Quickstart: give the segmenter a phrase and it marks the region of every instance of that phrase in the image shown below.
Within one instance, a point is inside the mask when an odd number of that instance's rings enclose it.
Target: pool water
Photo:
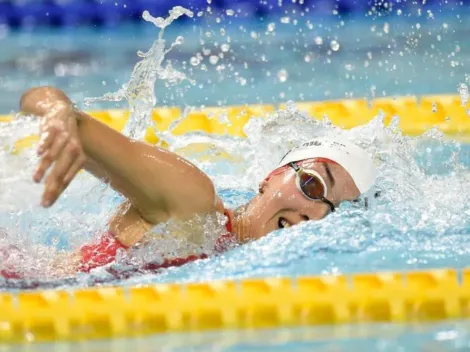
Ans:
[[[224,201],[231,206],[241,205],[256,193],[258,183],[276,164],[291,142],[300,142],[317,135],[342,135],[355,139],[381,161],[378,184],[383,196],[372,203],[369,211],[344,203],[338,212],[319,222],[311,222],[283,231],[276,232],[258,241],[231,251],[222,256],[200,261],[159,273],[146,273],[126,278],[111,277],[104,269],[91,274],[58,279],[39,277],[32,281],[0,282],[1,289],[12,290],[41,287],[68,288],[104,284],[128,285],[167,282],[192,282],[253,277],[309,275],[419,269],[439,267],[466,268],[470,259],[469,146],[444,139],[436,131],[419,138],[404,137],[391,126],[385,127],[379,117],[368,125],[351,131],[339,131],[325,121],[316,123],[293,108],[247,126],[247,139],[226,138],[207,141],[217,146],[198,156],[187,150],[182,152],[212,177]],[[368,99],[385,95],[456,93],[458,85],[468,82],[466,72],[470,51],[465,42],[470,24],[465,19],[466,8],[444,13],[435,10],[390,17],[308,18],[267,18],[261,21],[234,20],[217,23],[216,18],[197,19],[196,24],[172,25],[166,30],[165,39],[170,43],[180,34],[186,42],[169,53],[168,59],[196,83],[185,82],[176,86],[157,81],[157,105],[188,106],[269,103],[351,97]],[[83,29],[66,32],[39,30],[32,32],[1,32],[0,44],[9,50],[0,51],[0,111],[7,113],[16,109],[21,92],[30,86],[49,84],[64,89],[81,106],[85,98],[115,91],[128,81],[137,59],[136,51],[148,49],[159,33],[154,26],[124,27],[112,32]],[[15,240],[28,249],[25,262],[32,265],[51,254],[49,249],[71,250],[86,242],[103,227],[120,197],[85,174],[80,175],[53,210],[39,209],[40,186],[30,183],[35,154],[27,152],[19,156],[0,154],[3,167],[0,173],[0,218],[2,226],[17,236]],[[202,334],[181,336],[158,336],[148,339],[89,343],[87,350],[107,348],[119,350],[129,346],[165,345],[170,350],[313,350],[345,350],[422,351],[429,347],[444,350],[465,350],[468,346],[468,322],[421,325],[415,328],[397,327],[392,338],[380,326],[341,328],[325,328],[247,333]],[[20,126],[0,127],[1,147],[10,145],[7,136],[26,134]],[[236,162],[218,161],[206,162],[216,148],[228,153]],[[122,103],[96,103],[92,108],[127,107]],[[345,329],[349,332],[333,342],[337,329]],[[180,146],[192,142],[190,136],[177,139]],[[54,348],[76,348],[57,343]]]
[[[469,11],[466,6],[457,6],[455,10],[441,13],[440,8],[421,6],[421,15],[416,11],[388,17],[368,16],[343,17],[338,16],[314,17],[289,16],[290,24],[278,17],[250,20],[225,18],[218,24],[215,17],[195,17],[194,21],[175,22],[166,30],[165,39],[171,43],[179,34],[185,38],[185,43],[173,49],[168,57],[175,67],[185,67],[185,72],[198,83],[193,87],[189,83],[167,88],[161,81],[157,85],[158,105],[182,106],[219,105],[255,103],[276,103],[292,100],[296,101],[351,97],[368,98],[390,95],[456,93],[458,84],[465,83],[470,50],[465,44],[470,25],[465,19]],[[140,26],[124,26],[109,31],[86,28],[60,31],[40,29],[28,32],[13,32],[0,28],[0,42],[5,49],[0,54],[0,111],[5,112],[17,109],[19,96],[26,87],[42,84],[52,84],[64,89],[81,105],[84,98],[114,91],[127,81],[138,58],[135,52],[148,49],[157,36],[157,30],[151,23]]]
[[[467,351],[469,347],[468,322],[457,321],[437,324],[420,324],[416,325],[406,324],[401,325],[385,324],[363,325],[310,328],[282,329],[259,331],[234,331],[212,332],[201,334],[169,334],[144,338],[115,340],[114,342],[104,341],[88,342],[77,344],[68,343],[46,344],[37,345],[37,351],[49,351],[52,347],[56,350],[99,352],[105,349],[109,351],[127,351],[131,348],[137,348],[141,352],[155,351],[156,346],[161,346],[161,351],[170,352],[185,352],[222,351],[226,352],[257,351],[318,351],[322,352],[365,351],[395,352],[400,351]],[[21,347],[9,349],[13,351],[22,351]]]

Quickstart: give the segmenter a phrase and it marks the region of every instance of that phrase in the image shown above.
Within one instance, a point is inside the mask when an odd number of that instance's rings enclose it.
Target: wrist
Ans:
[[[40,117],[52,117],[72,114],[75,108],[69,98],[61,91],[55,88],[49,87],[41,87],[39,88],[34,88],[28,91],[22,96],[20,106],[21,111],[26,114],[29,114]]]

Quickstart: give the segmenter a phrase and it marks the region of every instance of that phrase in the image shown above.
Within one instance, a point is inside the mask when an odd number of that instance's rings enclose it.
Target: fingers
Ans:
[[[83,167],[86,161],[86,158],[82,153],[75,161],[69,169],[64,178],[63,179],[63,183],[65,186],[64,190],[68,185],[74,178],[77,174]]]
[[[70,137],[68,133],[64,132],[59,132],[55,130],[49,133],[41,144],[38,150],[39,155],[43,155],[42,156],[40,163],[33,177],[35,182],[40,182],[51,165],[58,157],[62,151],[64,147],[69,141]]]
[[[63,125],[58,122],[45,121],[41,123],[41,139],[38,146],[38,154],[40,155],[44,153],[54,142],[56,137],[60,134],[64,132]]]
[[[43,206],[47,207],[53,205],[54,203],[60,196],[65,190],[76,175],[82,168],[85,162],[85,157],[79,157],[72,165],[69,170],[68,172],[63,179],[61,184],[60,184],[58,192],[55,193],[57,194],[52,194],[52,198],[44,198]]]
[[[70,140],[63,148],[50,173],[47,177],[45,183],[45,189],[41,203],[44,207],[48,207],[52,205],[66,188],[76,174],[84,164],[85,160],[85,157],[79,144],[74,140]]]

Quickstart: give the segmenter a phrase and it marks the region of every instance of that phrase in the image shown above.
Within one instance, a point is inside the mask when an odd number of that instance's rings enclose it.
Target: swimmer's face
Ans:
[[[241,239],[246,241],[260,238],[271,232],[279,229],[293,226],[301,222],[311,220],[320,220],[330,213],[330,207],[323,202],[308,200],[297,187],[295,172],[291,167],[282,172],[277,173],[260,184],[260,192],[247,207],[248,223],[247,238]],[[360,193],[352,178],[343,167],[337,164],[318,162],[307,160],[299,163],[302,168],[318,172],[325,182],[328,190],[326,198],[336,206],[343,201],[356,199]]]

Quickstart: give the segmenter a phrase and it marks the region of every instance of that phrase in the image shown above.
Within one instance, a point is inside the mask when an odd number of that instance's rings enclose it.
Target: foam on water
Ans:
[[[286,107],[263,119],[253,119],[245,127],[246,138],[208,135],[197,131],[184,136],[175,136],[170,133],[184,119],[189,109],[166,131],[158,131],[159,137],[170,145],[170,149],[184,155],[212,177],[226,203],[233,207],[243,204],[257,191],[259,181],[276,166],[282,155],[293,146],[316,136],[340,136],[351,140],[368,150],[377,162],[379,173],[377,187],[381,192],[381,198],[371,199],[369,210],[344,203],[338,212],[321,221],[311,222],[273,233],[258,241],[232,251],[223,256],[200,261],[183,267],[167,270],[158,275],[152,274],[130,278],[120,284],[172,281],[198,281],[226,278],[348,272],[359,270],[399,269],[441,265],[465,266],[470,258],[469,151],[468,146],[446,140],[439,131],[433,130],[420,137],[404,137],[398,129],[398,118],[385,127],[383,116],[378,116],[368,124],[349,130],[343,130],[333,125],[327,118],[316,120],[298,110],[291,101]],[[0,260],[0,270],[12,266],[33,278],[68,276],[66,253],[105,230],[106,221],[122,199],[86,173],[75,180],[55,207],[47,211],[38,206],[42,188],[30,180],[37,158],[31,149],[19,155],[11,155],[11,147],[16,139],[37,131],[37,121],[19,118],[12,123],[0,125],[0,163],[5,166],[0,170],[0,219],[5,233],[0,239],[0,246],[15,245],[18,249],[6,260]],[[168,66],[163,68],[166,52],[163,31],[173,20],[182,15],[193,16],[189,11],[176,7],[167,19],[156,19],[145,13],[144,19],[161,28],[159,37],[134,69],[131,80],[117,92],[87,100],[88,105],[99,100],[115,101],[127,99],[133,113],[124,133],[141,139],[147,125],[151,124],[151,111],[157,102],[154,89],[157,78],[178,82],[186,76]],[[140,246],[113,265],[117,268],[157,260],[164,255],[197,251],[201,247],[206,250],[223,229],[223,218],[192,219],[188,224],[173,223],[157,225],[145,246]],[[75,281],[58,281],[55,285],[86,285],[109,279],[109,272],[99,269],[94,274],[73,276]],[[183,240],[195,224],[201,228],[205,238]],[[63,260],[62,271],[54,269],[56,260]],[[191,148],[194,144],[203,145],[202,149]]]

